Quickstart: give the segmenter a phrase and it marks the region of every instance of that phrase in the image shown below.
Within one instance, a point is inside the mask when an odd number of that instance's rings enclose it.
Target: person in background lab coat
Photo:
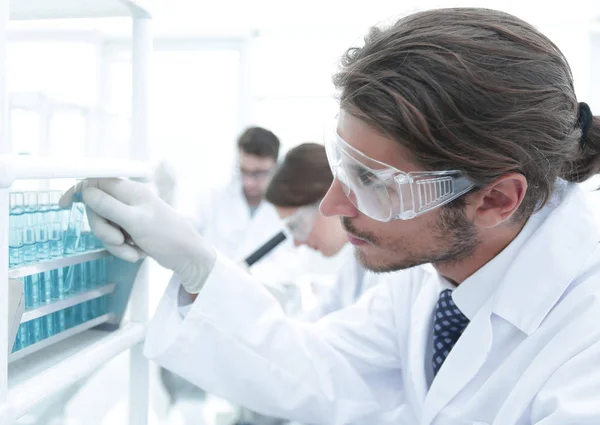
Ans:
[[[325,145],[335,179],[320,207],[325,216],[339,215],[362,264],[373,271],[400,270],[389,283],[380,284],[354,304],[313,324],[290,320],[264,286],[214,250],[168,207],[140,183],[116,179],[102,180],[82,193],[94,232],[116,256],[135,262],[145,252],[176,273],[148,329],[145,352],[151,359],[206,388],[260,412],[313,424],[528,425],[599,424],[600,416],[600,227],[586,193],[576,184],[600,171],[600,117],[593,116],[589,106],[576,98],[569,66],[559,49],[535,28],[512,15],[488,9],[459,8],[430,10],[409,15],[389,27],[372,30],[362,46],[349,49],[334,80],[341,96],[337,128]],[[184,313],[178,298],[179,289],[198,295]],[[136,246],[128,244],[120,227],[129,233]]]
[[[249,254],[262,242],[267,240],[284,226],[272,205],[264,200],[266,189],[276,169],[280,146],[280,141],[274,133],[261,127],[249,127],[241,134],[237,141],[238,155],[238,169],[231,182],[224,187],[218,186],[199,194],[192,210],[183,208],[183,212],[202,236],[209,241],[224,255],[235,260],[240,260]],[[204,396],[204,391],[181,377],[163,368],[160,372],[162,382],[169,395],[173,414],[182,415],[187,423],[196,425]],[[289,271],[282,265],[297,262],[292,243],[284,243],[272,252],[270,258],[266,258],[252,267],[252,273],[267,284],[274,285],[289,278]],[[166,201],[171,196],[164,196],[158,195]],[[159,188],[168,185],[157,182]]]
[[[333,181],[333,175],[329,166],[324,146],[316,143],[303,143],[289,151],[273,177],[266,191],[265,199],[274,205],[280,217],[285,221],[287,230],[297,246],[306,245],[328,257],[338,254],[347,244],[346,234],[338,218],[322,216],[318,210],[318,205],[327,192]],[[303,321],[315,321],[328,314],[353,304],[366,290],[377,284],[377,275],[366,273],[361,264],[357,262],[351,249],[342,253],[345,258],[333,285],[319,295],[316,305],[292,316]],[[282,424],[287,421],[264,416],[242,408],[237,424],[262,425]]]
[[[280,231],[283,225],[274,207],[264,199],[266,190],[272,177],[276,170],[280,147],[280,141],[274,133],[262,127],[248,127],[237,140],[238,156],[238,168],[231,181],[224,186],[213,183],[214,187],[197,195],[193,207],[184,206],[180,209],[191,221],[198,232],[224,255],[236,261],[241,261],[249,255],[261,244]],[[295,251],[291,243],[285,241],[267,256],[252,266],[252,274],[265,283],[275,283],[289,279],[289,274],[298,271]]]
[[[346,233],[338,219],[334,217],[325,217],[319,213],[318,206],[333,182],[333,175],[329,166],[324,146],[316,143],[304,143],[290,150],[270,183],[265,196],[266,200],[274,205],[279,216],[286,223],[286,227],[296,246],[305,245],[327,257],[341,254],[344,258],[334,284],[324,293],[319,294],[320,298],[315,307],[301,312],[296,318],[308,321],[313,321],[352,304],[369,288],[374,284],[375,276],[371,275],[365,276],[365,271],[361,264],[354,258],[353,251],[348,246]]]

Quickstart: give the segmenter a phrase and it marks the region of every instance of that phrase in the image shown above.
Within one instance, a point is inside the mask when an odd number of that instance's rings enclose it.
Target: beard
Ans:
[[[461,202],[457,202],[442,207],[438,218],[434,224],[427,229],[435,242],[435,246],[427,246],[418,244],[415,238],[409,238],[396,237],[392,240],[382,240],[367,232],[362,232],[355,228],[349,218],[343,216],[342,224],[346,231],[387,252],[385,259],[370,258],[360,248],[355,249],[356,258],[366,269],[378,273],[392,272],[430,263],[438,265],[455,265],[470,257],[480,244],[476,226],[468,220],[465,214],[465,205]]]

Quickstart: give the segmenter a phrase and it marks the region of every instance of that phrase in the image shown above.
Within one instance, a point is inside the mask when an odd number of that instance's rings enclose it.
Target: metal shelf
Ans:
[[[9,269],[8,274],[9,278],[19,278],[57,269],[87,262],[106,257],[107,257],[111,254],[103,248],[98,250],[50,260],[45,261],[12,269]]]
[[[21,317],[21,323],[23,323],[64,309],[114,292],[116,284],[112,284],[106,285],[78,294],[71,296],[67,298],[55,301],[31,310],[26,310]]]
[[[38,351],[50,346],[98,325],[109,321],[112,317],[111,312],[103,315],[66,330],[29,346],[10,354],[8,358],[9,363],[18,360]]]

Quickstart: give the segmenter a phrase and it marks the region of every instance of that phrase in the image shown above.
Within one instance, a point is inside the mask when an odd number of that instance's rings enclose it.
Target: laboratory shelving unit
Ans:
[[[106,362],[126,350],[130,351],[130,390],[129,425],[143,425],[147,424],[148,396],[148,365],[142,351],[147,315],[147,263],[129,264],[116,260],[108,275],[112,284],[24,312],[21,321],[28,320],[77,303],[92,299],[109,293],[113,294],[109,313],[11,354],[12,343],[9,339],[9,320],[8,283],[10,278],[85,262],[108,255],[106,251],[100,250],[8,270],[9,189],[16,180],[101,177],[120,177],[147,180],[151,172],[146,162],[148,101],[148,76],[152,42],[150,26],[152,0],[0,0],[0,233],[2,237],[0,245],[0,425],[11,425],[21,416],[77,383],[98,369]],[[82,159],[74,163],[72,159],[23,157],[9,155],[7,142],[6,33],[9,20],[61,19],[90,18],[95,17],[130,17],[132,21],[132,70],[131,153],[132,161],[118,160]],[[122,315],[129,300],[129,315],[127,323],[123,322]]]

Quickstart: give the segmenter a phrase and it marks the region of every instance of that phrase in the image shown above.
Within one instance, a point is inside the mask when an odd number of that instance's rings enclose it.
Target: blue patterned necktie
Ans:
[[[447,357],[468,324],[469,320],[458,308],[455,304],[452,298],[452,289],[446,289],[441,292],[436,306],[434,320],[434,334],[433,341],[434,345],[432,362],[433,362],[434,377],[436,375]]]

